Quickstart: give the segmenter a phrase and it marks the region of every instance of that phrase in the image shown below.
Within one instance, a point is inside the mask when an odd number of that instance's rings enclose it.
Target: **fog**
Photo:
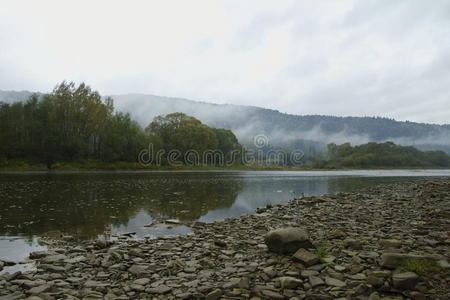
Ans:
[[[145,128],[151,122],[155,116],[176,112],[182,112],[200,119],[204,123],[210,126],[215,127],[231,129],[243,144],[253,146],[255,137],[263,135],[268,145],[273,146],[291,146],[302,140],[316,142],[323,144],[319,148],[324,149],[326,144],[331,143],[341,144],[348,142],[354,145],[364,144],[370,142],[380,142],[391,141],[401,145],[412,145],[425,150],[436,149],[450,151],[450,127],[435,125],[424,125],[412,123],[395,123],[395,127],[420,126],[424,131],[423,133],[410,131],[404,136],[388,132],[384,132],[382,137],[375,138],[370,128],[355,128],[345,123],[346,119],[331,120],[343,124],[342,128],[330,128],[330,119],[325,116],[296,117],[296,116],[283,114],[278,111],[249,106],[229,105],[231,104],[221,105],[183,99],[140,94],[132,94],[128,95],[112,95],[117,110],[127,112]],[[297,118],[303,121],[301,128],[289,128],[291,122],[295,121],[299,122]],[[364,133],[354,133],[362,130]]]

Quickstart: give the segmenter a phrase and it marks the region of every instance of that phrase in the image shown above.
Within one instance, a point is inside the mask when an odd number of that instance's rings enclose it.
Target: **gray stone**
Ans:
[[[416,274],[412,272],[405,272],[403,273],[397,273],[392,276],[393,282],[393,284],[396,289],[403,290],[408,290],[414,288],[416,284],[417,284],[419,280],[419,276]]]
[[[38,259],[43,258],[47,256],[54,255],[55,255],[59,254],[53,251],[34,251],[29,254],[29,258],[32,259]]]
[[[310,276],[315,276],[319,275],[319,272],[314,270],[304,270],[301,272],[301,276],[305,278],[308,278]]]
[[[69,259],[65,259],[64,261],[65,263],[74,264],[86,261],[86,257],[82,256],[77,256]]]
[[[278,253],[292,253],[296,252],[299,248],[313,248],[313,246],[309,239],[309,235],[305,229],[296,227],[290,227],[286,228],[274,230],[267,233],[264,239],[265,243],[270,251]]]
[[[449,269],[450,267],[450,265],[448,261],[443,259],[442,260],[438,260],[437,263],[437,265],[441,268],[445,269]]]
[[[394,239],[381,239],[379,242],[380,245],[386,248],[400,248],[402,244],[402,242],[398,240]]]
[[[109,283],[101,282],[90,280],[89,280],[84,283],[85,288],[86,287],[89,288],[106,287],[110,286],[110,284]]]
[[[383,285],[384,283],[384,282],[383,278],[372,275],[369,275],[367,278],[367,283],[375,287],[379,287]]]
[[[165,294],[171,291],[172,289],[172,288],[165,285],[160,285],[156,287],[148,289],[148,292],[152,294]]]
[[[141,279],[137,279],[132,283],[145,286],[146,285],[150,282],[150,279],[148,278],[139,278]]]
[[[66,271],[66,269],[62,266],[57,266],[49,264],[43,264],[39,265],[39,267],[47,271],[49,271],[57,273],[62,273]]]
[[[134,264],[128,269],[128,273],[129,272],[136,275],[148,274],[149,273],[147,265],[138,264]]]
[[[215,289],[215,290],[209,293],[205,298],[205,300],[218,300],[220,299],[222,295],[222,291],[219,289]]]
[[[245,278],[242,278],[239,282],[238,286],[242,289],[250,289],[250,282],[248,278],[247,277],[243,277]]]
[[[29,291],[30,294],[39,294],[43,293],[47,291],[51,288],[51,286],[47,284],[45,284],[43,285],[31,288]]]
[[[304,249],[300,249],[294,253],[293,257],[292,257],[294,261],[298,261],[302,263],[307,266],[311,266],[318,263],[320,260],[318,256]]]
[[[381,299],[379,294],[378,292],[374,292],[370,294],[368,299],[371,300],[379,300]]]
[[[25,297],[25,295],[23,293],[19,292],[14,292],[14,293],[2,296],[0,296],[0,300],[11,300],[24,299]]]
[[[296,278],[288,276],[283,276],[285,277],[280,277],[276,279],[280,282],[281,287],[284,289],[295,289],[301,286],[303,283],[302,281]]]
[[[320,277],[314,276],[310,276],[309,279],[309,281],[312,287],[321,286],[319,285],[324,285],[325,283]]]
[[[360,241],[353,239],[347,239],[343,242],[345,243],[345,247],[354,250],[360,250],[364,247],[362,247],[362,243]]]
[[[338,287],[342,287],[346,286],[346,283],[340,280],[330,277],[325,277],[325,283],[330,286]]]
[[[286,298],[282,295],[274,291],[270,290],[264,290],[263,289],[262,294],[270,299],[284,299]]]
[[[53,263],[65,260],[67,257],[65,255],[61,254],[56,254],[58,255],[53,255],[47,256],[42,259],[43,262],[48,263]]]

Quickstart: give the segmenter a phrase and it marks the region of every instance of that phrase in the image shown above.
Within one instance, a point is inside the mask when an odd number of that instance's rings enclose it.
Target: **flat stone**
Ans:
[[[148,289],[148,292],[152,294],[165,294],[171,291],[172,289],[172,288],[165,285],[159,285],[159,286],[152,288]]]
[[[63,254],[56,254],[58,255],[53,255],[47,256],[42,259],[43,262],[48,263],[53,263],[65,260],[68,257]]]
[[[145,291],[145,287],[143,285],[135,284],[134,283],[129,286],[131,290],[139,292],[141,292]]]
[[[450,265],[448,261],[443,259],[442,260],[438,260],[437,263],[437,265],[441,268],[445,269],[449,269],[450,267]]]
[[[181,224],[180,220],[176,219],[168,219],[164,221],[166,222],[165,223],[169,224],[173,224],[176,225]]]
[[[309,281],[312,287],[321,286],[319,285],[324,285],[325,283],[320,277],[314,276],[310,276],[309,279]]]
[[[270,290],[264,290],[263,289],[262,294],[270,299],[284,299],[286,298],[282,295],[274,291]]]
[[[311,266],[318,263],[320,260],[318,256],[304,249],[300,249],[294,253],[293,257],[292,257],[294,261],[298,261],[302,263],[307,266]]]
[[[376,271],[371,271],[369,274],[369,276],[373,276],[382,278],[386,278],[391,277],[392,272],[388,270],[380,270]]]
[[[2,296],[0,296],[0,300],[11,300],[24,299],[25,297],[25,295],[23,293],[19,292],[14,292],[14,293]]]
[[[301,276],[305,278],[308,278],[310,276],[315,276],[319,275],[319,272],[314,270],[304,270],[301,272]]]
[[[69,259],[65,259],[64,262],[65,263],[74,264],[86,261],[86,257],[84,256],[77,256]]]
[[[283,276],[285,277],[280,277],[276,279],[280,282],[281,287],[284,289],[295,289],[301,286],[302,286],[303,282],[300,280],[296,278],[288,276]]]
[[[330,286],[338,287],[342,287],[346,286],[346,283],[340,280],[330,277],[325,277],[325,283]]]
[[[29,258],[32,259],[39,259],[48,256],[53,255],[57,255],[58,253],[54,251],[34,251],[29,254]]]
[[[84,283],[85,288],[86,287],[89,288],[106,287],[110,286],[110,284],[105,282],[101,282],[90,280],[89,280]]]
[[[41,268],[47,271],[49,271],[57,273],[62,273],[66,271],[66,269],[65,268],[61,266],[57,266],[49,264],[42,264],[38,267]]]
[[[380,245],[386,248],[400,248],[402,244],[403,243],[399,240],[393,239],[381,239],[379,242]]]
[[[150,281],[150,279],[148,278],[141,278],[139,279],[135,279],[137,280],[133,281],[134,284],[143,285],[143,286],[147,285]]]
[[[149,273],[147,265],[134,264],[128,269],[128,273],[129,272],[136,275],[146,274]]]
[[[51,286],[47,284],[45,284],[43,285],[31,288],[29,291],[30,294],[39,294],[43,293],[47,291],[51,288]]]
[[[205,300],[219,300],[222,296],[222,291],[220,289],[216,289],[206,295]]]
[[[346,239],[345,241],[344,239],[345,247],[354,250],[362,250],[362,243],[360,241],[353,239]]]
[[[379,287],[383,285],[384,283],[384,281],[382,277],[378,277],[373,275],[369,275],[367,278],[367,283],[375,287]]]
[[[246,277],[245,277],[241,279],[238,284],[239,288],[244,289],[250,289],[250,282],[248,278]]]
[[[374,292],[370,294],[368,299],[371,300],[379,300],[381,299],[379,294],[378,292]]]

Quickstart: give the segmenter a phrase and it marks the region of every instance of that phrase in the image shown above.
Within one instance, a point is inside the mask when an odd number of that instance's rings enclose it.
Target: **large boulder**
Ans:
[[[305,229],[296,227],[289,227],[285,228],[273,230],[267,233],[265,237],[265,242],[267,246],[270,251],[283,254],[296,252],[298,249],[302,248],[306,249],[314,247],[310,241],[308,232]]]

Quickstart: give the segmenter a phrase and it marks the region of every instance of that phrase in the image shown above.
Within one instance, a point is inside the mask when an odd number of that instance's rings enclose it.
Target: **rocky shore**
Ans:
[[[48,251],[31,253],[30,258],[38,266],[35,271],[0,275],[0,300],[27,299],[33,300],[70,299],[92,300],[97,299],[289,299],[417,299],[450,299],[449,271],[450,245],[450,178],[424,182],[417,181],[377,186],[356,192],[295,199],[286,204],[258,209],[257,214],[213,223],[191,223],[194,235],[150,240],[88,241],[78,244],[63,241]]]

